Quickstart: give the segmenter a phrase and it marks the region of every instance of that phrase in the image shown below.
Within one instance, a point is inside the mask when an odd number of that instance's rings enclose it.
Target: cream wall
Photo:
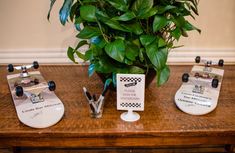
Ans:
[[[202,0],[200,1],[199,10],[199,15],[194,22],[202,31],[201,35],[198,35],[197,32],[192,32],[189,39],[182,39],[181,43],[186,45],[187,47],[202,48],[235,48],[235,1],[233,0]]]
[[[193,58],[198,55],[208,59],[219,60],[217,59],[223,58],[227,64],[235,63],[235,0],[200,0],[199,7],[199,15],[196,19],[196,21],[190,20],[202,30],[202,34],[198,34],[196,31],[189,33],[189,38],[184,38],[180,40],[179,45],[184,45],[184,47],[177,49],[170,54],[170,62],[174,62],[187,63],[193,61]]]
[[[76,32],[72,24],[68,24],[64,27],[59,22],[58,16],[59,6],[61,6],[62,0],[57,0],[55,7],[52,12],[50,22],[48,22],[46,18],[48,9],[49,9],[50,0],[0,0],[0,59],[0,63],[25,63],[30,62],[35,59],[42,63],[64,63],[69,62],[66,56],[66,49],[69,45],[74,46],[77,40],[75,38]],[[196,21],[193,21],[202,31],[201,35],[196,32],[190,32],[188,38],[182,38],[178,44],[181,45],[186,45],[182,48],[177,49],[171,52],[169,62],[186,63],[193,61],[193,59],[196,55],[200,55],[204,57],[213,59],[224,58],[229,63],[235,62],[235,0],[200,0],[199,9],[200,16],[196,18]]]
[[[50,23],[47,19],[47,14],[50,4],[50,0],[0,0],[0,17],[1,21],[0,30],[0,50],[17,49],[15,50],[22,49],[33,49],[38,48],[42,49],[46,48],[50,49],[61,48],[65,48],[69,44],[74,44],[75,38],[74,40],[74,35],[75,31],[72,26],[72,25],[64,27],[65,26],[60,25],[58,18],[58,13],[59,9],[57,6],[61,5],[60,0],[56,3],[55,7],[52,12]]]

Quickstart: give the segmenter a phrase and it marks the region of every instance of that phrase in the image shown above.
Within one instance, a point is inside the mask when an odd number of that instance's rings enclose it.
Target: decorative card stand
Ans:
[[[144,109],[144,105],[145,85],[145,75],[141,74],[117,74],[117,109],[120,110],[128,110],[128,112],[125,112],[121,114],[121,119],[125,121],[131,122],[136,121],[140,119],[140,115],[137,113],[132,111],[143,111]]]

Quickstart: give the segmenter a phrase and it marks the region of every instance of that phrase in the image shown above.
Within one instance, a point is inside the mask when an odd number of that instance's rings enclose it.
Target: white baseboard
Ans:
[[[67,58],[67,49],[19,49],[15,49],[13,50],[0,50],[0,64],[4,64],[13,63],[17,64],[21,63],[23,64],[32,63],[33,61],[37,61],[42,64],[69,64],[73,63]]]
[[[23,63],[21,64],[31,63],[36,60],[37,61],[42,64],[72,64],[72,62],[68,59],[66,49],[17,49],[11,50],[0,50],[0,64],[16,63],[14,64]],[[235,64],[235,48],[224,48],[220,49],[204,48],[179,48],[171,51],[169,55],[168,62],[170,64],[193,64],[196,56],[201,56],[202,58],[209,59],[213,60],[224,59],[226,65],[227,64]],[[82,60],[77,59],[77,61],[82,63]]]
[[[168,62],[170,64],[193,64],[196,56],[201,56],[201,58],[209,60],[218,61],[219,59],[223,59],[225,62],[225,64],[235,64],[235,48],[179,48],[171,51],[169,55]]]

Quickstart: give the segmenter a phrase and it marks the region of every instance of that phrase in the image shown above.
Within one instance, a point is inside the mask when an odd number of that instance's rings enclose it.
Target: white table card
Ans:
[[[121,116],[122,119],[126,121],[135,121],[139,119],[140,117],[138,113],[132,112],[135,111],[143,111],[144,109],[144,105],[145,85],[145,75],[141,74],[117,74],[117,109],[120,110],[128,110],[128,112],[123,113]]]

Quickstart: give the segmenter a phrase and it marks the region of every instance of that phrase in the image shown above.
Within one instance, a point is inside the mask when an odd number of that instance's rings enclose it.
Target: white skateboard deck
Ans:
[[[45,128],[53,125],[60,121],[63,116],[64,112],[64,106],[60,99],[56,96],[54,92],[48,90],[50,89],[44,87],[48,86],[47,85],[47,83],[42,76],[39,71],[35,71],[33,72],[29,72],[30,78],[32,79],[36,78],[39,80],[39,84],[35,85],[26,86],[22,86],[24,91],[24,95],[21,97],[17,97],[16,95],[15,88],[15,84],[17,83],[19,84],[24,78],[20,78],[20,74],[16,74],[8,75],[7,78],[10,89],[12,96],[13,101],[16,109],[17,115],[20,121],[26,125],[35,128]],[[43,97],[43,101],[37,102],[35,103],[31,101],[30,96],[32,92],[37,94],[37,93],[41,92],[41,96]]]
[[[201,75],[206,74],[210,76],[210,78],[202,78],[190,77],[188,82],[184,82],[178,90],[175,95],[175,102],[178,108],[184,112],[193,115],[203,115],[209,113],[215,109],[217,105],[218,100],[224,72],[224,70],[216,68],[211,68],[207,69],[206,70],[204,66],[194,66],[191,71],[190,76],[194,76],[196,74],[194,73],[199,73]],[[211,86],[212,80],[216,75],[218,77],[219,83],[217,88],[214,88]]]

